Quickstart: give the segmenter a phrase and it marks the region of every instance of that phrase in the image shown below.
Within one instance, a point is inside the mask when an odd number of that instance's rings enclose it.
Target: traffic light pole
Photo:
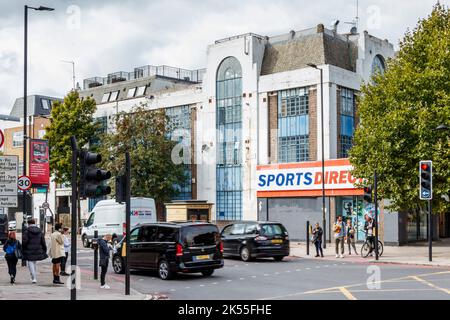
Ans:
[[[71,300],[76,300],[76,263],[77,241],[77,170],[78,150],[76,138],[75,136],[71,136],[72,160],[72,179],[71,186],[72,190],[71,201]]]
[[[131,216],[130,218],[131,210],[131,164],[130,155],[127,151],[125,155],[126,159],[126,170],[125,174],[126,184],[125,191],[126,195],[125,200],[126,198],[126,206],[125,210],[126,216],[126,249],[125,270],[125,295],[130,295],[130,270],[129,266],[130,244],[130,224]]]
[[[428,202],[428,237],[429,255],[429,261],[432,262],[432,247],[433,235],[432,216],[432,202],[430,199]]]
[[[379,232],[378,213],[378,200],[377,189],[378,179],[377,172],[375,169],[374,176],[374,196],[375,216],[375,227],[376,225],[375,232],[375,256],[376,260],[379,260],[379,253],[378,246]]]

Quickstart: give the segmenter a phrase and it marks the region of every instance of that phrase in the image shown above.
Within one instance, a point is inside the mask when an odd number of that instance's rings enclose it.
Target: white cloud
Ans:
[[[206,46],[218,39],[243,33],[252,32],[264,35],[273,35],[313,27],[319,22],[329,26],[334,19],[340,19],[342,31],[350,29],[344,22],[352,20],[356,13],[356,0],[325,1],[291,0],[249,0],[245,1],[231,0],[187,0],[121,1],[117,0],[103,1],[74,0],[52,1],[28,0],[28,5],[55,6],[56,12],[29,12],[29,94],[44,94],[62,96],[72,87],[71,66],[59,60],[75,60],[77,80],[82,86],[82,79],[94,76],[103,76],[116,71],[131,71],[134,67],[150,64],[163,64],[192,69],[205,67]],[[23,95],[23,1],[0,0],[1,5],[0,16],[0,113],[8,113],[15,99]],[[398,1],[384,0],[360,1],[360,27],[381,38],[387,38],[396,45],[408,27],[413,28],[420,17],[427,17],[435,0]],[[367,10],[372,5],[380,10],[380,28],[373,29],[373,16],[368,16]],[[67,9],[71,4],[80,7],[80,29],[74,29],[74,12],[67,13]]]

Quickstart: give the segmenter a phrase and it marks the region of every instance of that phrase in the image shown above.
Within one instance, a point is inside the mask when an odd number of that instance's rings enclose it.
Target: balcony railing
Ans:
[[[168,66],[158,66],[146,65],[148,66],[137,67],[131,72],[117,72],[110,74],[106,77],[96,77],[85,79],[83,85],[85,90],[96,87],[117,82],[134,80],[154,76],[160,76],[193,83],[201,83],[206,70],[207,69],[189,70]]]

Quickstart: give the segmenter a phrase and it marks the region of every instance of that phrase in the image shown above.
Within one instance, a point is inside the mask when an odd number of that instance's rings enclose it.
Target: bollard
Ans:
[[[92,245],[94,249],[94,280],[98,280],[98,230],[95,230],[94,233],[94,238],[92,242]]]
[[[307,254],[309,257],[310,253],[310,247],[309,249],[310,243],[310,223],[311,222],[307,221],[306,228],[306,238],[307,246],[306,251],[307,249]]]

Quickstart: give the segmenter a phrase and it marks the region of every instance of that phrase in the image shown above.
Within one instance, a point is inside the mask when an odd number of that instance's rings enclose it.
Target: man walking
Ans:
[[[23,231],[22,240],[22,250],[23,260],[27,261],[27,264],[30,272],[32,284],[37,282],[36,275],[36,265],[37,261],[41,261],[47,259],[47,248],[44,235],[40,229],[35,225],[35,219],[30,219],[27,221],[28,227]]]
[[[316,250],[316,256],[314,257],[318,257],[321,256],[323,259],[324,255],[323,256],[322,242],[323,230],[319,225],[317,222],[312,232],[313,236],[313,242],[315,246]]]
[[[100,276],[101,283],[101,288],[104,289],[110,289],[110,287],[106,284],[105,280],[108,266],[109,262],[110,250],[111,252],[112,247],[110,243],[112,238],[111,234],[106,234],[103,238],[98,241],[98,243],[100,251],[100,259],[99,264],[101,268],[101,278]]]
[[[53,284],[64,284],[60,280],[60,268],[62,260],[65,258],[64,244],[64,240],[63,236],[61,232],[62,228],[62,223],[55,223],[55,230],[51,236],[50,257],[52,258],[53,270]]]
[[[335,244],[336,259],[337,258],[344,258],[344,239],[346,235],[345,232],[345,224],[344,224],[342,216],[339,216],[334,226]]]

